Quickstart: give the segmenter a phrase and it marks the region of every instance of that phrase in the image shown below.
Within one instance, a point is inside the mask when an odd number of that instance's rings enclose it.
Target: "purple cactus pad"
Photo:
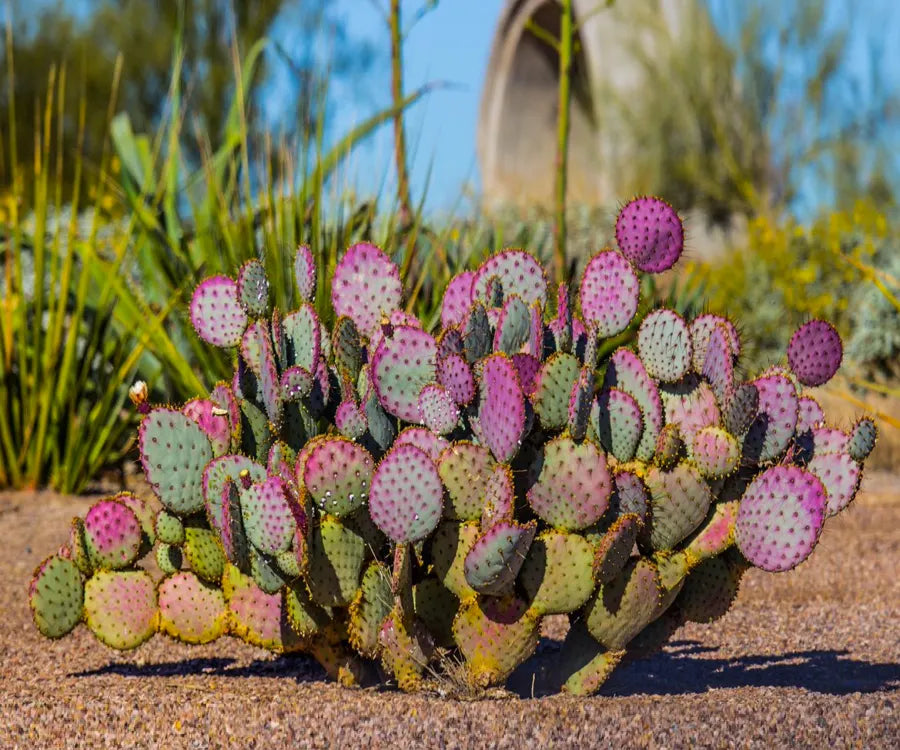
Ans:
[[[369,337],[380,323],[383,317],[400,306],[402,295],[402,287],[398,268],[385,253],[373,245],[361,243],[350,247],[336,266],[332,283],[332,302],[336,316],[347,316],[353,320],[362,335]]]
[[[592,258],[586,267],[582,278],[579,292],[582,314],[589,327],[594,329],[596,335],[605,338],[619,334],[626,329],[637,311],[640,294],[640,286],[638,278],[628,261],[620,254],[614,251],[608,250],[599,253]]]
[[[397,544],[420,541],[428,536],[435,528],[440,518],[443,506],[443,490],[436,466],[428,454],[411,444],[396,446],[384,457],[375,472],[369,494],[369,505],[372,522]]]
[[[633,200],[625,205],[618,215],[615,228],[616,240],[625,257],[640,270],[652,273],[658,273],[671,268],[681,255],[684,245],[683,225],[675,210],[663,200],[652,197],[641,197]]]
[[[308,246],[301,245],[297,249],[294,264],[295,277],[299,294],[300,300],[304,302],[311,302],[314,300],[316,288],[316,270],[314,258],[312,252]]]
[[[799,328],[791,338],[788,348],[788,361],[792,370],[800,382],[808,386],[820,386],[827,382],[839,369],[844,354],[840,336],[832,325],[822,320],[812,320]]]
[[[464,326],[472,301],[472,285],[475,274],[471,271],[465,271],[453,277],[449,283],[444,293],[442,306],[441,319],[442,325],[445,329],[455,326]]]
[[[515,367],[510,359],[502,354],[496,354],[484,360],[481,381],[481,393],[479,411],[479,423],[487,444],[496,459],[501,462],[506,462],[512,459],[518,451],[524,431],[526,418],[525,402]]]
[[[213,276],[202,281],[194,291],[190,306],[190,316],[193,327],[201,338],[208,343],[222,347],[233,347],[240,344],[242,334],[247,324],[247,316],[238,299],[238,287],[235,281],[226,276]]]

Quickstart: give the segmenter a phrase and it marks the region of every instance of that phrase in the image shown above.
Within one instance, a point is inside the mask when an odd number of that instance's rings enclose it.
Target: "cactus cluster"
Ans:
[[[37,569],[29,592],[36,625],[46,637],[62,637],[82,622],[105,644],[121,649],[135,648],[158,631],[187,643],[205,643],[228,634],[276,652],[307,651],[338,681],[352,686],[381,669],[404,690],[420,689],[435,672],[435,656],[448,650],[460,657],[472,686],[499,685],[535,651],[546,615],[568,615],[571,625],[559,659],[564,689],[580,695],[595,692],[625,655],[660,646],[684,621],[712,621],[727,612],[747,567],[786,571],[810,556],[826,520],[852,501],[876,434],[870,419],[845,432],[824,426],[822,409],[803,387],[822,385],[841,364],[841,340],[829,324],[815,319],[796,331],[783,365],[742,383],[737,376],[741,339],[730,320],[707,313],[689,322],[671,309],[641,310],[639,272],[665,272],[682,254],[683,228],[675,211],[660,199],[640,198],[624,206],[616,225],[617,249],[605,249],[590,258],[575,290],[560,283],[551,317],[547,276],[532,254],[507,249],[452,280],[444,295],[440,331],[434,335],[403,308],[400,273],[388,255],[368,243],[350,247],[335,268],[330,292],[336,322],[328,331],[312,303],[317,270],[307,247],[296,252],[297,309],[286,313],[272,308],[263,264],[250,260],[234,279],[219,276],[204,280],[194,292],[189,314],[202,340],[235,351],[235,377],[180,408],[142,405],[139,445],[144,474],[159,503],[145,502],[126,492],[98,502],[72,524],[68,542]]]

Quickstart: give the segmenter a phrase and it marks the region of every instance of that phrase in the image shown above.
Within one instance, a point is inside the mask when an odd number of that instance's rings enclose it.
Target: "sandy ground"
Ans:
[[[74,748],[343,747],[364,748],[447,747],[535,748],[544,747],[826,747],[893,748],[900,746],[900,581],[897,576],[900,541],[900,478],[882,473],[868,478],[865,492],[850,510],[828,524],[818,551],[799,570],[777,576],[751,571],[731,612],[717,624],[685,626],[661,655],[621,666],[598,696],[587,699],[553,696],[532,698],[527,671],[517,682],[519,694],[471,702],[378,689],[349,691],[326,682],[320,667],[304,657],[279,659],[229,638],[203,647],[186,647],[159,636],[135,652],[122,654],[103,647],[83,628],[57,643],[41,639],[32,625],[25,594],[32,568],[64,540],[70,516],[85,511],[90,501],[27,493],[0,495],[0,704],[0,748]],[[558,643],[548,638],[541,644],[540,659],[552,661]]]

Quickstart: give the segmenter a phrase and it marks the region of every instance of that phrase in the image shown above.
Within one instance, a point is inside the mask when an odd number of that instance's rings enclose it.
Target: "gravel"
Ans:
[[[69,517],[85,512],[91,498],[65,498],[46,493],[0,494],[0,568],[6,572],[0,585],[0,748],[257,748],[354,746],[360,748],[497,748],[622,746],[627,747],[900,747],[900,581],[897,574],[900,539],[900,478],[885,473],[868,477],[866,491],[853,507],[827,526],[819,548],[800,569],[784,574],[748,573],[734,609],[716,624],[685,626],[665,651],[649,659],[623,664],[595,698],[542,697],[541,675],[554,658],[564,623],[550,622],[534,668],[522,670],[513,684],[518,692],[499,692],[477,701],[462,701],[436,695],[406,695],[389,688],[350,691],[327,682],[321,669],[306,657],[278,658],[229,638],[201,647],[186,647],[159,635],[134,652],[118,653],[103,646],[83,628],[61,641],[44,641],[33,628],[25,594],[33,567],[65,540]]]

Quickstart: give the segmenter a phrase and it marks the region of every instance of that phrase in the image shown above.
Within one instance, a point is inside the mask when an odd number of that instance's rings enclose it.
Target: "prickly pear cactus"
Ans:
[[[772,572],[790,570],[811,555],[827,520],[852,502],[877,433],[865,418],[847,432],[825,427],[823,411],[806,388],[824,384],[841,365],[842,341],[828,322],[811,320],[791,338],[784,363],[741,383],[736,377],[742,342],[732,321],[709,313],[687,321],[675,311],[640,304],[640,274],[666,271],[683,251],[683,225],[674,210],[660,199],[642,197],[625,205],[616,224],[617,248],[605,248],[587,261],[581,277],[559,284],[553,312],[542,265],[523,250],[505,250],[448,283],[437,332],[402,310],[401,273],[389,255],[370,244],[354,245],[338,261],[330,287],[336,321],[330,332],[313,307],[318,272],[310,249],[299,247],[293,267],[299,308],[288,312],[272,308],[263,264],[248,262],[235,276],[205,279],[194,292],[189,314],[200,338],[234,356],[235,378],[181,408],[143,405],[139,441],[142,464],[155,504],[125,494],[101,500],[71,524],[67,543],[38,567],[29,591],[36,626],[45,637],[61,638],[82,623],[113,648],[134,648],[156,633],[199,645],[229,634],[276,652],[305,651],[321,662],[330,676],[349,686],[378,671],[409,691],[427,686],[442,647],[462,663],[472,687],[500,684],[535,651],[545,615],[568,615],[573,626],[563,646],[564,691],[594,693],[627,654],[663,640],[688,620],[708,622],[724,615],[737,594],[740,577],[751,565]]]

